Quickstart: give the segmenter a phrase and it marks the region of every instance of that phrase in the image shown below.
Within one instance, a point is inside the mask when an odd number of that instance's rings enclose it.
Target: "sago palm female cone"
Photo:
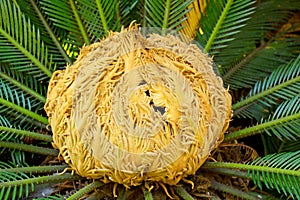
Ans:
[[[125,1],[111,0],[0,0],[0,145],[1,149],[0,176],[0,199],[134,199],[300,199],[300,58],[300,4],[298,0],[235,0],[131,0]]]
[[[158,181],[168,184],[176,184],[183,177],[194,173],[207,158],[211,150],[217,146],[224,138],[224,133],[228,126],[231,113],[231,99],[229,93],[223,88],[222,81],[216,77],[213,71],[211,60],[195,45],[188,45],[171,35],[163,36],[152,34],[146,38],[139,32],[138,27],[131,27],[119,33],[110,33],[109,37],[102,41],[83,48],[76,62],[65,70],[55,72],[50,82],[45,108],[52,128],[54,146],[58,148],[65,161],[79,174],[85,177],[101,179],[105,182],[109,180],[128,186],[140,184],[144,181]]]

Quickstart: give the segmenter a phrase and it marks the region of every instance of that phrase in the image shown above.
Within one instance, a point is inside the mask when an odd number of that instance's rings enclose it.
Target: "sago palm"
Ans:
[[[0,176],[0,199],[133,199],[165,199],[169,198],[188,199],[300,199],[300,5],[299,0],[234,0],[122,0],[0,0],[0,145],[1,149]],[[126,144],[137,146],[127,148],[135,153],[156,152],[162,146],[176,142],[180,144],[189,143],[189,150],[184,149],[179,159],[170,161],[162,171],[145,170],[148,163],[139,171],[135,157],[122,157]],[[107,152],[111,156],[122,161],[113,169],[97,160],[96,155],[103,154],[107,144],[96,142],[95,135],[88,135],[93,129],[103,132],[118,148]],[[142,141],[134,135],[127,134],[126,130],[138,130],[135,134],[154,131],[162,123],[163,129],[158,136]],[[97,119],[93,125],[101,125],[101,129],[91,125],[90,106],[96,110]],[[164,151],[167,159],[183,146]],[[118,171],[120,165],[127,169],[128,165],[135,166],[137,171]],[[91,83],[95,88],[95,97],[88,97]],[[128,89],[136,84],[137,88],[133,95]],[[134,125],[128,129],[130,117],[134,119]],[[156,165],[161,166],[162,159],[156,158]],[[172,137],[177,133],[182,133],[184,137]],[[126,100],[113,102],[116,97]],[[164,118],[166,122],[151,120]],[[132,49],[121,48],[128,44]],[[103,71],[92,74],[95,69]],[[87,133],[86,137],[80,137],[82,133]],[[136,70],[134,66],[143,66]],[[199,124],[193,123],[199,119]]]

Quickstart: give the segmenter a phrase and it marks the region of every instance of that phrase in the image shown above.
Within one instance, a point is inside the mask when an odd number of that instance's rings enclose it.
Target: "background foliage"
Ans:
[[[186,41],[193,39],[201,49],[213,57],[215,64],[215,72],[224,80],[224,87],[229,87],[233,97],[233,120],[223,143],[191,179],[195,184],[194,190],[184,182],[179,186],[168,187],[173,196],[184,199],[203,198],[210,196],[215,198],[278,199],[285,199],[289,198],[300,199],[300,91],[300,4],[298,0],[210,0],[110,0],[0,0],[0,145],[1,149],[0,176],[0,199],[8,199],[33,198],[32,194],[41,199],[60,199],[67,196],[71,199],[77,199],[97,188],[102,188],[97,198],[112,197],[112,184],[105,184],[95,181],[90,181],[69,173],[57,174],[68,167],[62,161],[57,159],[58,151],[51,147],[51,132],[43,107],[46,97],[48,82],[53,72],[73,63],[82,46],[96,42],[108,35],[110,30],[119,31],[123,24],[126,28],[134,19],[143,27],[157,27],[162,35],[171,30],[183,34]],[[136,198],[167,198],[158,192],[150,192],[143,187],[134,188],[128,192],[119,187],[117,191],[121,197],[130,199],[134,193]],[[240,183],[235,184],[236,179],[248,185],[243,188]],[[79,188],[83,189],[70,196],[69,191],[73,192]],[[42,190],[47,197],[41,197]],[[209,177],[204,176],[209,173]]]

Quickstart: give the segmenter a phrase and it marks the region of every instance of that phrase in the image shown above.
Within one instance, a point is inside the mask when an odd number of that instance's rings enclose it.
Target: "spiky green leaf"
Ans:
[[[14,186],[6,187],[1,187],[1,185],[5,182],[13,181],[17,181],[29,178],[29,176],[24,173],[20,172],[16,173],[15,172],[5,171],[5,169],[10,169],[14,167],[16,167],[6,163],[0,162],[0,191],[0,199],[12,199],[12,200],[16,199],[20,199],[23,197],[28,197],[30,191],[31,193],[34,189],[34,185],[32,183],[28,183]]]
[[[7,66],[18,71],[28,73],[40,80],[49,78],[52,74],[54,67],[52,61],[51,55],[49,55],[48,50],[44,43],[41,39],[40,35],[40,31],[31,23],[30,19],[26,18],[22,13],[20,9],[12,2],[7,0],[4,0],[0,2],[0,61],[1,62],[10,64]]]
[[[297,59],[290,63],[279,67],[275,70],[267,77],[262,80],[257,82],[249,93],[246,98],[233,105],[232,108],[234,111],[234,115],[248,117],[254,117],[259,120],[263,113],[266,108],[267,112],[272,106],[276,106],[279,101],[292,99],[294,97],[299,94],[300,88],[300,54]]]
[[[257,2],[255,11],[247,22],[234,37],[238,39],[227,42],[227,47],[222,49],[222,51],[218,51],[214,58],[218,71],[222,77],[226,85],[230,86],[231,89],[236,89],[246,87],[251,87],[254,83],[267,75],[280,65],[288,63],[291,59],[296,57],[299,53],[298,50],[300,39],[298,35],[293,33],[294,29],[297,30],[298,24],[293,20],[294,14],[294,9],[300,6],[299,1],[295,0],[289,0],[287,3],[279,0],[266,0],[266,1]]]
[[[224,141],[229,141],[245,137],[256,134],[265,132],[269,135],[275,136],[281,140],[285,139],[290,140],[297,140],[300,136],[299,129],[300,131],[300,95],[298,95],[291,100],[283,102],[275,111],[274,114],[270,114],[267,118],[263,119],[262,122],[257,125],[230,133],[226,135]]]
[[[146,0],[144,6],[144,17],[145,23],[143,23],[144,28],[146,28],[153,27],[155,32],[156,31],[164,35],[165,34],[169,32],[167,31],[177,31],[181,29],[182,27],[182,23],[186,20],[185,15],[191,10],[187,7],[192,3],[192,0],[160,0],[156,1]]]
[[[30,18],[32,23],[40,30],[41,34],[42,41],[44,41],[47,47],[49,52],[52,56],[53,61],[56,63],[58,68],[63,68],[61,67],[65,66],[65,62],[72,63],[71,59],[67,54],[64,48],[63,47],[64,45],[62,35],[64,35],[62,30],[53,26],[47,18],[45,14],[45,12],[41,7],[39,1],[40,0],[16,0],[17,3],[21,10],[24,14],[26,17]]]
[[[219,0],[217,1],[208,1],[207,3],[206,14],[203,15],[200,22],[201,26],[201,30],[198,34],[197,39],[201,46],[203,46],[206,52],[210,52],[210,54],[215,55],[227,46],[228,42],[235,40],[236,34],[240,32],[240,30],[246,23],[254,11],[255,7],[252,5],[256,2],[252,0],[240,0],[236,1],[230,0]]]
[[[0,106],[1,110],[0,112],[2,116],[6,116],[8,118],[12,118],[13,115],[13,123],[22,123],[26,122],[27,123],[31,121],[35,125],[35,121],[39,121],[45,124],[48,124],[48,121],[42,116],[36,113],[38,111],[42,109],[43,104],[37,100],[27,96],[22,90],[13,89],[3,82],[0,82]]]
[[[251,165],[258,166],[262,166],[262,168],[257,170],[248,170],[251,175],[253,182],[260,187],[264,184],[267,188],[272,189],[276,189],[279,193],[283,193],[286,195],[291,195],[293,198],[298,199],[300,198],[300,189],[299,185],[300,181],[300,150],[295,152],[284,153],[276,154],[271,154],[264,157],[259,158],[252,162]]]

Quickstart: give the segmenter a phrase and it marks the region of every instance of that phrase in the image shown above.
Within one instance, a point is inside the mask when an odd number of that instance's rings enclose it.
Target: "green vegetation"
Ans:
[[[39,199],[61,199],[65,197],[77,199],[90,195],[96,198],[113,198],[113,189],[120,199],[142,198],[149,199],[167,199],[166,195],[183,199],[226,199],[300,199],[300,38],[300,2],[296,0],[234,0],[212,0],[207,2],[203,0],[110,0],[0,0],[0,155],[0,199],[19,199],[28,197]],[[126,190],[122,186],[85,179],[72,173],[65,172],[69,167],[57,158],[58,151],[51,146],[51,130],[43,107],[46,99],[48,83],[55,70],[64,69],[67,64],[72,65],[82,46],[94,43],[107,36],[110,30],[119,31],[122,26],[128,27],[133,19],[142,27],[157,27],[164,35],[169,29],[191,36],[195,35],[194,42],[214,59],[215,71],[224,81],[224,87],[229,88],[233,98],[233,116],[230,126],[223,142],[196,174],[182,181],[176,186],[164,186],[152,183],[145,183],[150,187],[140,186]],[[40,188],[56,188],[50,193],[44,196],[33,197],[29,196],[43,190]],[[196,29],[188,24],[194,24],[198,15],[202,16]],[[199,12],[205,9],[204,13]]]

